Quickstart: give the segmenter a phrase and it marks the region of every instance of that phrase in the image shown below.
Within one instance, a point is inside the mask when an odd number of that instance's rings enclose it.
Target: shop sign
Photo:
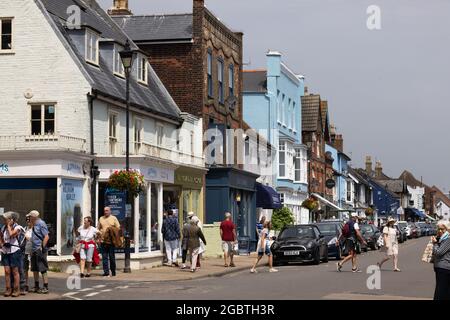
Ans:
[[[116,216],[120,223],[121,222],[125,219],[126,215],[126,196],[125,192],[121,192],[113,189],[108,188],[105,192],[105,201],[104,205],[105,207],[109,207],[111,210],[112,215]]]
[[[203,180],[202,177],[189,175],[178,174],[177,173],[176,178],[177,183],[184,184],[196,184],[201,185],[203,184]]]
[[[154,167],[143,167],[141,171],[147,181],[148,180],[157,182],[170,183],[174,183],[174,172],[173,170]]]
[[[6,163],[0,163],[0,174],[8,174],[9,172],[9,165]]]

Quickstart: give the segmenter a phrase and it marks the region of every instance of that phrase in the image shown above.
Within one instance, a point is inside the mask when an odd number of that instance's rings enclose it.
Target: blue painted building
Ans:
[[[277,150],[272,169],[272,174],[275,178],[274,187],[279,194],[284,205],[292,211],[297,223],[308,223],[308,211],[300,207],[301,203],[308,197],[307,178],[307,148],[302,143],[301,112],[301,97],[304,93],[304,77],[296,74],[283,63],[281,54],[277,52],[270,52],[266,54],[267,60],[267,68],[263,70],[244,71],[244,120],[251,127],[258,130],[267,130],[260,133]]]

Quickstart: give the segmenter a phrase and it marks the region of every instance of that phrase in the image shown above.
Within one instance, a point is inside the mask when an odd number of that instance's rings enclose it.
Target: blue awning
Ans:
[[[415,208],[411,208],[411,210],[414,214],[420,218],[424,218],[427,216],[424,213]]]
[[[263,185],[259,183],[256,183],[256,207],[258,208],[269,209],[278,209],[282,208],[282,206],[279,194],[275,191],[272,187]]]

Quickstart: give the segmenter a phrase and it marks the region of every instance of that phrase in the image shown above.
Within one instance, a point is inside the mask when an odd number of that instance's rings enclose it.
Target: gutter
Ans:
[[[94,137],[94,101],[98,98],[96,92],[92,93],[94,94],[88,93],[89,108],[90,120],[90,153],[92,157],[91,164],[91,208],[90,213],[91,211],[91,217],[96,217],[96,202],[97,196],[96,192],[97,188],[97,180],[99,173],[98,166],[96,166],[95,161]]]

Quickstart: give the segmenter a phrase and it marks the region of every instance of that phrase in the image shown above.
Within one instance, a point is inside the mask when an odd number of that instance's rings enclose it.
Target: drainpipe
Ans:
[[[93,111],[94,105],[94,100],[97,99],[97,94],[95,91],[94,94],[88,94],[89,107],[90,119],[90,153],[92,157],[91,164],[91,208],[90,213],[91,211],[91,217],[96,221],[96,188],[97,178],[99,174],[98,166],[95,165],[95,161],[94,138],[94,109]]]

